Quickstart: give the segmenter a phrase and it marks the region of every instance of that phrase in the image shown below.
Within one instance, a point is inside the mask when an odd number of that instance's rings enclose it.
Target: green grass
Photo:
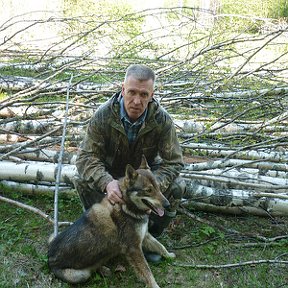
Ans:
[[[173,261],[166,261],[158,265],[150,265],[160,287],[187,288],[194,287],[212,288],[225,287],[229,288],[266,287],[284,287],[288,285],[287,266],[275,265],[261,265],[245,266],[228,269],[197,269],[180,267],[178,263],[209,264],[220,264],[233,263],[263,259],[276,259],[283,260],[287,259],[287,240],[283,240],[276,245],[245,248],[244,244],[256,241],[250,237],[244,235],[248,233],[270,237],[288,234],[288,222],[286,218],[279,218],[275,219],[250,216],[239,217],[218,215],[202,212],[195,212],[198,216],[215,224],[220,224],[228,228],[235,229],[241,232],[241,236],[228,235],[212,226],[205,225],[190,219],[183,215],[178,215],[172,227],[159,239],[170,250],[176,252],[177,258]],[[53,231],[52,225],[36,214],[3,202],[0,206],[1,221],[0,230],[0,257],[2,261],[0,268],[0,287],[72,287],[58,280],[49,271],[47,264],[47,239]],[[112,276],[104,278],[95,273],[88,283],[76,287],[123,287],[130,288],[145,287],[137,279],[133,272],[124,259],[119,257],[108,264],[112,272]],[[12,198],[38,208],[53,216],[53,196],[26,196],[19,193],[5,191],[4,196]],[[65,196],[61,195],[59,203],[59,215],[60,221],[68,220],[72,221],[81,215],[82,208],[77,196]],[[121,273],[113,271],[117,264],[125,265],[126,271]]]

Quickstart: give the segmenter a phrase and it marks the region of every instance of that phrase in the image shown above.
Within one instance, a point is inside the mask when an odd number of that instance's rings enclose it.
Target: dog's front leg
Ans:
[[[143,253],[141,249],[137,249],[131,249],[127,252],[126,257],[126,258],[129,263],[133,268],[135,272],[140,279],[141,280],[146,283],[147,287],[152,288],[160,288],[155,279],[145,258]]]
[[[155,238],[148,232],[145,236],[142,244],[144,249],[151,252],[155,252],[165,258],[174,258],[177,256],[173,253],[168,252],[164,245],[163,245]]]

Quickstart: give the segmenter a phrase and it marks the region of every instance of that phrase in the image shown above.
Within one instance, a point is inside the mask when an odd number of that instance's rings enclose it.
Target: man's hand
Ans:
[[[124,203],[123,199],[122,198],[122,194],[120,190],[118,180],[112,180],[111,183],[110,181],[106,187],[107,197],[110,203],[113,205],[116,203]]]

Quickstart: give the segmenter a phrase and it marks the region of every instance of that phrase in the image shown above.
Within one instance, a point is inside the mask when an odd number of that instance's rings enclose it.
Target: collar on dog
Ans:
[[[148,215],[146,214],[136,214],[132,212],[132,211],[128,209],[126,204],[123,204],[121,205],[123,212],[132,217],[139,220],[143,220],[148,219]]]

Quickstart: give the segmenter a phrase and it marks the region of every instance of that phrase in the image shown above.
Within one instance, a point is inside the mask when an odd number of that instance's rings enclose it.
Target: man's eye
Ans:
[[[128,91],[128,95],[130,96],[134,96],[135,95],[135,91]]]

